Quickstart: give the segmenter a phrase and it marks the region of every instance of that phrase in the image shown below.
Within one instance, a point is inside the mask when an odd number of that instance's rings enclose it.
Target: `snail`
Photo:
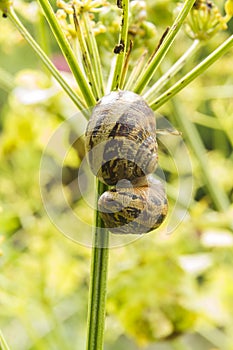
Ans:
[[[156,127],[154,114],[141,96],[129,91],[114,91],[102,98],[94,108],[86,130],[86,147],[88,154],[88,159],[92,172],[98,177],[100,181],[108,185],[116,185],[121,179],[133,180],[154,172],[157,165],[157,144],[155,131]]]
[[[113,233],[134,233],[139,234],[146,233],[160,226],[167,214],[167,200],[163,184],[158,180],[150,176],[145,178],[146,184],[139,186],[136,182],[136,186],[128,187],[121,187],[112,189],[103,193],[99,199],[98,204],[98,208],[106,227]]]
[[[156,169],[158,162],[156,134],[156,125],[154,113],[141,96],[129,91],[114,91],[100,99],[93,109],[92,114],[86,129],[85,139],[88,161],[92,172],[101,182],[114,187],[101,195],[98,201],[98,209],[106,227],[113,233],[146,233],[158,227],[164,219],[167,213],[167,200],[163,184],[159,181],[154,179],[151,175]]]

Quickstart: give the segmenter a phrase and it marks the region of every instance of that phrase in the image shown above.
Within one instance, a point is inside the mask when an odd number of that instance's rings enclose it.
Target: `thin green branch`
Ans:
[[[230,204],[227,196],[224,192],[213,179],[208,166],[208,159],[206,155],[206,150],[204,146],[201,138],[194,123],[192,123],[186,115],[188,114],[184,112],[184,106],[180,107],[181,105],[180,100],[178,104],[172,101],[172,109],[173,115],[178,125],[182,130],[186,139],[189,143],[193,152],[198,160],[205,183],[205,184],[209,191],[211,197],[215,205],[218,210],[223,211],[227,210]]]
[[[99,91],[98,84],[93,67],[93,61],[94,57],[90,57],[82,27],[81,22],[76,14],[75,5],[73,5],[73,9],[74,13],[73,15],[74,25],[76,30],[77,36],[79,42],[82,58],[83,64],[87,78],[89,79],[89,83],[94,96],[95,96],[95,100],[99,100]]]
[[[142,92],[149,82],[154,74],[156,70],[172,44],[182,24],[187,16],[195,1],[196,0],[186,0],[182,8],[182,9],[175,20],[172,26],[165,37],[161,45],[146,69],[139,78],[133,91],[139,94],[142,93]]]
[[[5,340],[1,331],[0,329],[0,350],[10,350],[10,349],[7,344]]]
[[[8,17],[19,31],[35,52],[43,62],[49,71],[56,80],[71,99],[80,110],[82,110],[86,108],[83,102],[79,97],[73,90],[65,80],[60,73],[53,64],[41,48],[33,38],[24,26],[17,16],[12,7],[10,7],[8,11]]]
[[[88,107],[95,105],[96,101],[91,88],[86,78],[80,68],[77,61],[73,51],[65,35],[62,30],[53,10],[48,0],[38,0],[44,12],[45,16],[58,43],[65,57],[74,76],[85,100]]]
[[[144,51],[137,61],[136,62],[128,78],[124,88],[126,89],[124,90],[132,90],[137,80],[139,75],[142,71],[144,69],[145,65],[146,55],[147,57],[148,52],[149,51],[145,50]]]
[[[195,123],[214,130],[219,130],[223,129],[223,126],[221,124],[220,120],[216,119],[218,118],[213,118],[213,116],[210,116],[206,114],[196,111],[191,117],[190,115],[190,120]]]
[[[233,98],[233,84],[225,84],[223,85],[218,85],[208,86],[208,88],[207,90],[205,86],[201,87],[201,86],[198,88],[199,98],[202,99],[206,100],[207,99],[231,99]]]
[[[37,35],[37,40],[36,40],[43,51],[49,56],[51,52],[49,43],[47,29],[48,29],[47,26],[46,20],[42,12],[40,10],[38,14],[39,18],[38,21],[36,24],[35,30]]]
[[[128,48],[128,49],[126,53],[123,67],[121,76],[120,85],[121,89],[124,89],[125,87],[125,82],[129,66],[129,61],[133,46],[133,42],[131,40]]]
[[[215,347],[219,348],[220,349],[226,349],[228,346],[230,342],[228,337],[221,329],[215,328],[210,329],[206,329],[203,327],[201,328],[199,327],[196,333],[200,335],[209,342]]]
[[[106,93],[110,93],[108,92],[113,91],[111,89],[114,73],[115,68],[116,64],[116,60],[117,58],[115,54],[111,60],[110,64],[110,68],[108,73],[107,75],[108,77],[106,87]]]
[[[51,53],[47,32],[47,23],[45,18],[41,10],[39,11],[38,12],[38,20],[35,24],[34,32],[36,33],[36,37],[35,39],[38,44],[44,52],[48,57],[52,54]],[[41,63],[41,70],[45,71],[46,75],[47,74],[49,73],[47,69],[44,65],[43,62],[39,62]]]
[[[224,42],[214,51],[208,56],[198,65],[194,68],[168,90],[153,101],[149,104],[153,110],[157,109],[174,96],[185,87],[201,74],[210,66],[216,61],[223,55],[232,48],[233,44],[233,35],[232,35]]]
[[[215,118],[210,117],[210,119],[214,119],[219,127],[219,129],[223,130],[232,146],[233,148],[233,143],[232,124],[232,114],[228,112],[226,108],[223,107],[223,104],[217,104],[214,109],[214,112]]]
[[[0,88],[7,92],[8,93],[15,87],[14,80],[13,76],[9,73],[3,69],[1,67],[0,69]]]
[[[144,99],[149,103],[154,100],[153,99],[155,94],[162,90],[163,87],[169,82],[171,78],[173,78],[178,71],[183,68],[183,67],[187,61],[188,57],[189,58],[196,52],[200,45],[200,41],[196,39],[193,42],[189,49],[180,57],[162,77],[158,80],[156,82],[143,96]]]
[[[119,88],[122,88],[121,83],[122,75],[127,48],[128,42],[128,35],[129,15],[129,0],[123,0],[118,2],[121,4],[122,8],[122,16],[121,29],[119,37],[119,41],[117,47],[114,49],[117,56],[111,87],[111,90],[115,90]]]
[[[87,331],[87,341],[86,350],[102,350],[104,342],[105,309],[107,289],[107,273],[108,269],[109,247],[108,249],[109,241],[109,232],[104,228],[104,224],[101,218],[100,218],[98,210],[96,210],[95,228],[92,252],[91,273],[89,300]],[[101,194],[107,190],[107,186],[97,180],[98,195]],[[98,201],[98,196],[97,197],[97,203]]]
[[[88,48],[92,64],[92,68],[97,81],[98,90],[99,94],[99,97],[104,95],[104,86],[102,73],[101,62],[98,48],[95,36],[92,27],[89,15],[87,12],[83,12],[83,19],[87,37],[86,41]]]

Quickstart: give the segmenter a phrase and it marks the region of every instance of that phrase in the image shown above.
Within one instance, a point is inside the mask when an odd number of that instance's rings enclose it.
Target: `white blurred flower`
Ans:
[[[182,268],[187,272],[193,274],[198,274],[204,271],[210,267],[211,265],[212,267],[212,257],[207,253],[199,253],[201,254],[196,254],[184,255],[179,258],[179,263]]]
[[[233,245],[233,235],[227,230],[208,230],[204,232],[201,237],[201,243],[206,247],[232,247]]]

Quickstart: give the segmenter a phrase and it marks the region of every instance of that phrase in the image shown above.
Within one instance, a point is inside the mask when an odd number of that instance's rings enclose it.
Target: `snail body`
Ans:
[[[98,201],[98,209],[106,227],[113,233],[134,233],[139,234],[148,232],[158,227],[164,219],[167,213],[167,200],[163,184],[149,175],[155,171],[158,162],[156,134],[156,125],[154,113],[141,96],[129,91],[114,91],[102,98],[93,109],[92,114],[87,126],[85,137],[86,147],[89,165],[94,175],[98,177],[101,182],[114,187],[101,195]]]

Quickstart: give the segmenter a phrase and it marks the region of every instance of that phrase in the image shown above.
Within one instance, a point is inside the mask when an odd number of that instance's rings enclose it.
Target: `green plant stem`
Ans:
[[[149,51],[145,50],[144,51],[137,61],[132,70],[128,78],[124,88],[126,90],[132,90],[137,80],[139,75],[140,75],[140,72],[144,69],[145,65],[146,57]]]
[[[216,120],[218,120],[218,123],[220,127],[225,133],[227,135],[228,139],[231,144],[231,145],[233,149],[233,140],[232,127],[232,123],[230,122],[231,123],[227,122],[233,117],[231,116],[227,116],[229,117],[225,118],[224,119],[225,115],[221,116],[218,114],[216,114]],[[211,119],[213,119],[212,117]]]
[[[206,127],[215,130],[219,130],[224,129],[225,133],[226,131],[223,125],[221,125],[221,122],[217,119],[217,115],[216,118],[213,118],[213,117],[203,113],[196,111],[191,117],[190,115],[190,120],[195,123]],[[233,146],[233,143],[232,144]]]
[[[195,155],[198,160],[206,186],[214,203],[216,208],[221,211],[224,211],[228,209],[230,204],[227,196],[224,192],[213,179],[209,170],[208,163],[208,159],[206,155],[206,150],[204,146],[201,138],[194,123],[193,123],[185,116],[189,113],[185,113],[185,107],[182,105],[181,107],[181,102],[177,103],[171,100],[172,106],[173,115],[178,125],[182,130],[192,149]]]
[[[14,80],[13,76],[9,73],[4,70],[5,69],[0,68],[0,88],[7,92],[8,93],[15,87]]]
[[[191,350],[190,346],[184,343],[182,338],[178,337],[175,340],[171,341],[171,349],[174,350]]]
[[[97,208],[96,213],[92,255],[91,272],[89,299],[88,319],[87,328],[87,343],[86,350],[102,350],[104,341],[105,310],[107,287],[107,275],[109,251],[109,232],[104,228],[104,224]],[[124,62],[126,52],[128,25],[128,0],[122,0],[122,6],[123,10],[122,19],[122,25],[120,34],[119,43],[124,44],[124,50],[119,54],[117,58],[112,82],[111,89],[114,90],[120,87],[119,84],[121,82]],[[97,179],[97,207],[98,209],[98,197],[109,188]]]
[[[32,37],[19,19],[11,6],[8,11],[8,16],[11,21],[16,27],[35,52],[43,62],[49,71],[56,80],[78,108],[81,110],[85,109],[86,107],[83,102],[79,97],[73,90],[65,80],[60,73],[53,64],[48,57],[37,43]]]
[[[130,41],[128,49],[126,53],[124,63],[122,72],[121,77],[120,86],[122,90],[124,90],[125,84],[125,82],[129,66],[129,62],[133,46],[133,42],[131,41]]]
[[[36,41],[41,48],[48,57],[49,57],[51,53],[48,39],[47,30],[47,23],[42,11],[39,11],[38,16],[38,21],[35,26],[36,40]],[[43,62],[39,62],[41,63],[41,70],[45,71],[46,74],[48,74],[48,70],[47,69],[44,65]]]
[[[79,86],[85,101],[88,107],[94,106],[96,102],[95,98],[87,80],[79,66],[78,62],[70,45],[65,35],[62,30],[53,10],[48,0],[38,0],[38,1],[42,8],[44,12],[46,18],[56,39],[58,44],[59,44],[60,48],[64,55],[75,78]]]
[[[199,328],[197,331],[202,337],[210,342],[213,346],[218,348],[221,349],[227,349],[229,344],[229,348],[230,347],[230,343],[228,338],[226,334],[224,334],[224,332],[217,328],[215,328],[209,329],[209,330],[202,327],[203,328]]]
[[[143,96],[144,99],[149,103],[152,101],[155,94],[162,90],[162,89],[168,82],[184,65],[187,61],[187,59],[193,55],[199,47],[201,42],[197,39],[198,40],[194,40],[194,41],[188,50],[180,57],[164,75],[158,80],[156,82]]]
[[[47,28],[48,30],[46,20],[44,16],[40,10],[38,15],[39,17],[38,22],[35,29],[37,34],[37,41],[42,50],[49,56],[51,52],[50,49],[49,40],[48,42]]]
[[[87,331],[87,343],[86,350],[102,350],[103,348],[104,338],[105,310],[107,287],[107,276],[108,266],[109,250],[108,246],[109,242],[109,232],[104,228],[104,224],[100,216],[98,210],[96,210],[95,227],[92,252],[91,273],[89,300]],[[107,186],[97,180],[98,196],[107,190]]]
[[[74,9],[74,14],[73,18],[74,20],[74,24],[76,31],[81,52],[84,67],[86,75],[88,79],[91,84],[91,88],[95,97],[95,101],[99,99],[99,96],[98,85],[96,77],[95,72],[93,69],[93,64],[90,55],[88,50],[87,45],[81,24],[81,22],[78,17],[75,10],[75,6]]]
[[[89,13],[85,12],[83,14],[84,27],[85,26],[87,38],[86,40],[91,59],[93,71],[97,81],[97,85],[99,90],[99,97],[104,95],[104,87],[102,71],[101,66],[101,62],[98,48],[95,36],[90,21]]]
[[[195,1],[196,0],[186,0],[182,8],[182,9],[175,20],[171,28],[170,28],[161,45],[151,61],[145,70],[139,78],[133,91],[139,94],[142,93],[142,92],[151,79],[162,60],[166,54],[168,50],[172,44],[182,24],[187,16]]]
[[[0,350],[10,350],[10,349],[7,344],[5,340],[1,331],[0,332]]]
[[[118,45],[122,45],[123,49],[122,52],[118,53],[117,56],[114,72],[113,77],[111,88],[112,91],[122,87],[121,84],[122,74],[124,63],[125,58],[127,50],[128,38],[129,13],[129,0],[122,0],[122,17],[121,30],[120,32]]]
[[[201,74],[210,66],[216,61],[223,55],[232,48],[233,44],[233,35],[232,35],[215,50],[208,56],[204,60],[188,73],[181,79],[169,89],[164,93],[160,95],[160,96],[150,103],[150,107],[155,110],[161,106],[175,95],[194,80],[196,78]]]

